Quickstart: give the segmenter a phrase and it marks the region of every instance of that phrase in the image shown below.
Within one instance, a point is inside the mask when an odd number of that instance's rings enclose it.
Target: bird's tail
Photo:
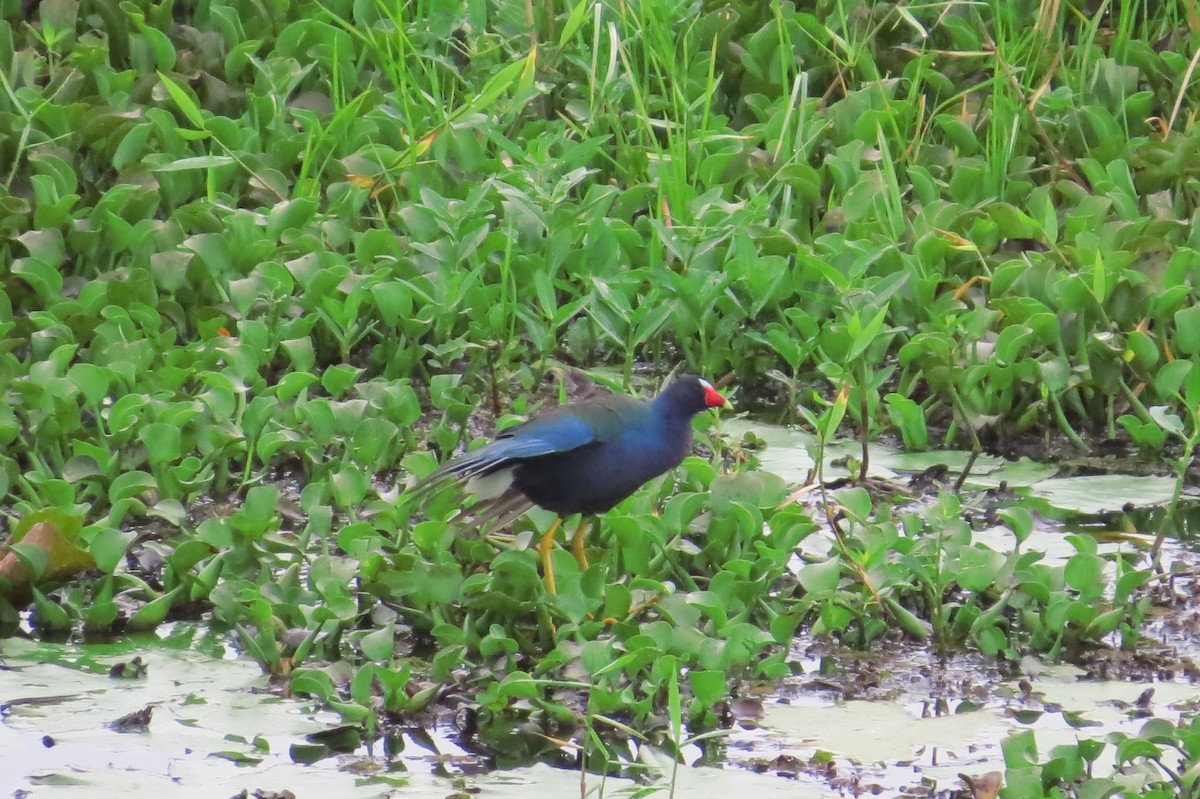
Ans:
[[[529,445],[510,439],[501,439],[446,463],[408,490],[407,494],[411,502],[424,511],[436,497],[461,508],[461,517],[480,530],[492,529],[506,526],[533,506],[526,496],[512,485],[512,459],[519,456]]]

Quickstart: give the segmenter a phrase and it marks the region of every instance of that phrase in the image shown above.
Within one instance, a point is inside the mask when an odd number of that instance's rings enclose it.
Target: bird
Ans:
[[[571,550],[582,570],[588,568],[583,542],[588,520],[611,509],[647,482],[677,466],[689,451],[692,438],[692,417],[709,409],[733,407],[709,382],[695,375],[679,378],[651,400],[640,401],[622,394],[601,394],[547,410],[525,422],[501,432],[492,442],[448,461],[410,489],[413,497],[422,502],[450,487],[464,500],[464,509],[481,529],[506,525],[536,505],[557,515],[537,544],[548,593],[557,594],[551,556],[554,535],[564,520],[578,514],[582,517],[571,541]]]

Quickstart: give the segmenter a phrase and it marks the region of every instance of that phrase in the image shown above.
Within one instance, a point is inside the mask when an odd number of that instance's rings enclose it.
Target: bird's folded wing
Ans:
[[[451,483],[463,486],[471,479],[491,472],[520,460],[570,451],[594,442],[595,437],[589,424],[576,418],[560,416],[549,423],[543,423],[541,419],[513,428],[491,443],[449,461],[410,489],[412,498],[424,501],[441,487]]]

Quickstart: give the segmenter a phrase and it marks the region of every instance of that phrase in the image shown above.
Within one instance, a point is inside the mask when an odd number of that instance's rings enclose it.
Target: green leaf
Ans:
[[[1038,761],[1037,748],[1033,730],[1024,730],[1008,737],[1001,742],[1001,747],[1005,764],[1008,769],[1017,769],[1036,765]]]
[[[1008,644],[1007,638],[1002,630],[993,624],[972,632],[976,642],[982,653],[990,657],[996,657]]]
[[[689,682],[694,696],[704,707],[711,707],[726,698],[728,690],[725,672],[718,670],[691,670],[688,674]]]
[[[124,531],[109,527],[102,527],[92,535],[88,546],[88,550],[95,562],[96,568],[105,573],[110,574],[114,572],[123,558],[128,547],[136,537],[136,533],[132,531]]]
[[[558,44],[560,48],[564,47],[570,39],[574,37],[576,33],[585,22],[592,7],[592,0],[579,0],[574,6],[560,33]]]
[[[884,398],[888,408],[889,417],[893,425],[900,431],[902,439],[906,448],[916,450],[925,450],[928,446],[928,433],[925,420],[925,415],[920,405],[908,397],[895,393],[890,393]]]
[[[1102,575],[1105,562],[1103,558],[1098,555],[1087,553],[1078,553],[1070,558],[1064,568],[1064,578],[1068,586],[1086,595],[1092,595],[1103,589]]]
[[[321,379],[322,384],[332,397],[339,397],[349,389],[361,373],[360,369],[344,364],[339,364],[328,367],[324,372]]]
[[[1175,332],[1174,341],[1179,351],[1190,356],[1200,354],[1200,303],[1180,309],[1174,314],[1175,326]]]
[[[933,632],[932,625],[918,617],[902,605],[893,597],[889,595],[882,598],[892,616],[908,634],[919,640],[924,640],[930,637]]]
[[[837,589],[840,583],[841,573],[841,559],[836,556],[823,562],[810,564],[801,567],[797,573],[797,579],[808,594],[813,594],[815,599],[832,595]]]
[[[206,129],[204,117],[199,107],[185,90],[160,71],[158,75],[168,93],[184,115],[192,124],[196,128],[202,130]],[[134,5],[127,1],[122,3],[122,8]]]
[[[333,698],[336,694],[330,675],[323,671],[312,669],[302,669],[293,673],[290,683],[290,688],[293,693],[308,695],[327,701]]]
[[[32,543],[18,543],[9,544],[6,548],[14,554],[30,573],[33,582],[37,582],[48,571],[50,555],[45,549]]]
[[[140,631],[152,630],[161,624],[166,618],[176,598],[181,595],[183,588],[179,586],[147,603],[137,610],[129,619],[128,625],[131,630]]]
[[[59,270],[43,261],[33,258],[20,258],[12,261],[10,268],[11,273],[25,281],[37,294],[45,304],[49,304],[60,295],[63,285],[63,278]]]
[[[349,508],[358,506],[363,500],[371,485],[362,469],[350,463],[343,463],[342,467],[332,476],[330,483],[335,501],[342,507]]]
[[[867,348],[876,342],[882,329],[888,313],[888,306],[886,302],[871,319],[855,336],[847,357],[848,362],[860,358]]]
[[[523,73],[535,63],[537,51],[535,47],[529,53],[526,58],[509,64],[493,75],[484,85],[480,92],[466,105],[457,110],[452,116],[456,118],[483,111],[490,107],[500,96],[507,92]]]
[[[394,625],[389,623],[367,634],[360,639],[359,644],[365,657],[374,661],[388,660],[393,656],[395,645],[395,632]]]
[[[1157,393],[1162,397],[1167,398],[1178,394],[1194,365],[1190,360],[1177,359],[1162,366],[1156,373],[1154,377],[1154,386]]]
[[[166,173],[173,172],[183,172],[204,169],[210,169],[232,165],[237,162],[230,156],[207,155],[183,158],[149,167],[152,172]]]
[[[47,599],[43,593],[36,588],[33,588],[34,602],[34,624],[39,630],[56,631],[68,630],[73,626],[70,615],[59,605]]]
[[[176,461],[182,456],[181,431],[178,426],[161,423],[150,423],[138,431],[138,436],[147,449],[148,459],[151,464],[159,465]]]
[[[142,495],[156,490],[157,484],[152,476],[139,470],[134,470],[123,473],[113,480],[109,488],[109,499],[114,505],[122,499],[133,498],[140,498]]]
[[[1004,554],[986,548],[981,545],[963,546],[959,551],[960,570],[957,575],[957,581],[964,589],[977,592],[985,591],[997,578],[1006,561]]]
[[[256,525],[264,527],[275,518],[280,498],[280,490],[274,485],[256,486],[248,491],[245,501],[238,515]]]

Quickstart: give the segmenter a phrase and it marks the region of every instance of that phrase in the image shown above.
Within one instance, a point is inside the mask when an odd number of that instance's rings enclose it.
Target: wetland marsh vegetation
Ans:
[[[0,735],[35,735],[45,692],[18,693],[49,666],[90,674],[140,655],[170,670],[157,639],[256,662],[279,702],[300,702],[323,729],[269,733],[232,715],[221,758],[314,763],[349,751],[380,767],[360,780],[385,791],[406,783],[392,768],[433,729],[472,764],[452,770],[439,743],[429,791],[468,790],[476,770],[567,763],[581,786],[622,778],[629,793],[685,790],[691,765],[740,764],[854,795],[874,783],[811,730],[795,753],[740,757],[737,742],[798,694],[831,706],[916,674],[933,716],[999,713],[1026,727],[989,729],[995,758],[963,767],[1002,772],[1007,797],[1199,795],[1200,746],[1190,688],[1197,634],[1189,488],[1200,423],[1199,87],[1200,9],[1195,2],[748,2],[268,0],[0,0],[0,638],[0,663],[9,673]],[[692,457],[606,514],[588,542],[589,569],[557,551],[558,595],[546,594],[529,542],[553,517],[533,512],[501,539],[463,533],[448,505],[412,508],[404,490],[450,455],[588,387],[573,368],[614,390],[650,395],[673,369],[708,375],[751,419],[703,418]],[[1041,693],[1038,675],[1069,667],[1086,680],[1158,685],[1162,704],[1134,697],[1094,736],[1086,710]],[[941,775],[877,783],[893,795],[988,794]],[[32,786],[100,784],[86,769],[53,763],[26,778]],[[187,725],[192,696],[161,700]],[[894,652],[896,665],[861,665],[862,652]],[[1040,721],[1049,712],[1077,734],[1056,738]],[[282,782],[314,773],[298,767],[269,773]],[[140,667],[122,665],[113,678],[144,680]]]

